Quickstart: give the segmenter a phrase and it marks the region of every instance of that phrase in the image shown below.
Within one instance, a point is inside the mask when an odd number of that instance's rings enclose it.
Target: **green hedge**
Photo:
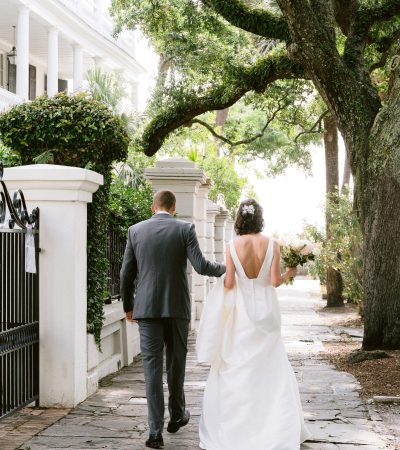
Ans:
[[[108,210],[108,201],[111,178],[112,162],[124,160],[127,155],[129,139],[122,120],[103,104],[90,98],[87,94],[79,94],[71,97],[63,92],[53,97],[42,96],[29,103],[23,103],[0,115],[0,138],[5,145],[19,154],[22,164],[30,164],[34,162],[46,162],[56,164],[89,168],[104,175],[104,185],[94,194],[93,203],[88,205],[88,293],[87,327],[89,332],[94,334],[96,342],[100,343],[100,334],[103,322],[103,300],[106,296],[108,261],[106,256],[107,234],[109,217]]]

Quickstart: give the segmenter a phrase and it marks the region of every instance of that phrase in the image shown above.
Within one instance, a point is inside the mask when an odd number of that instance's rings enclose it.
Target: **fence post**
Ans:
[[[87,397],[87,350],[86,327],[87,287],[87,206],[92,200],[92,195],[104,181],[102,175],[92,171],[80,168],[45,164],[7,168],[4,178],[10,190],[19,188],[23,189],[29,208],[38,206],[40,210],[40,268],[39,291],[40,312],[39,316],[40,386],[40,405],[47,407],[73,407]]]

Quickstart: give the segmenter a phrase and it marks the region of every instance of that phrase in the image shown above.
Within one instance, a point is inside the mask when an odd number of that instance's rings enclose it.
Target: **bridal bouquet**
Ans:
[[[320,253],[320,249],[319,245],[307,240],[295,239],[286,243],[282,243],[281,248],[281,257],[285,267],[297,267],[298,265],[302,266],[309,261],[314,260],[316,255],[317,257]],[[290,277],[285,284],[292,284],[294,278]]]

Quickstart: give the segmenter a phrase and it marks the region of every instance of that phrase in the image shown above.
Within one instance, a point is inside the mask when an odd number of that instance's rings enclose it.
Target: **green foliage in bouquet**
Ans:
[[[287,267],[294,268],[298,266],[302,266],[308,262],[315,260],[315,245],[310,241],[302,240],[298,239],[284,245],[281,245],[280,249],[281,257],[284,266]],[[293,278],[291,277],[285,281],[285,284],[293,284]]]

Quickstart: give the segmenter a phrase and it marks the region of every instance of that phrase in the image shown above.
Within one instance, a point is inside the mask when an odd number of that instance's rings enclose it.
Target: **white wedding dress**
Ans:
[[[294,372],[288,360],[281,335],[281,323],[279,306],[275,290],[270,283],[270,271],[273,254],[273,240],[270,239],[265,258],[257,278],[249,279],[246,275],[237,255],[233,241],[230,242],[231,255],[236,268],[236,280],[235,287],[224,295],[222,276],[208,296],[202,314],[197,341],[197,354],[200,362],[208,362],[212,364],[204,394],[202,414],[199,429],[201,449],[211,450],[296,450],[300,448],[300,443],[309,438],[310,434],[304,425],[303,414],[297,383]]]

